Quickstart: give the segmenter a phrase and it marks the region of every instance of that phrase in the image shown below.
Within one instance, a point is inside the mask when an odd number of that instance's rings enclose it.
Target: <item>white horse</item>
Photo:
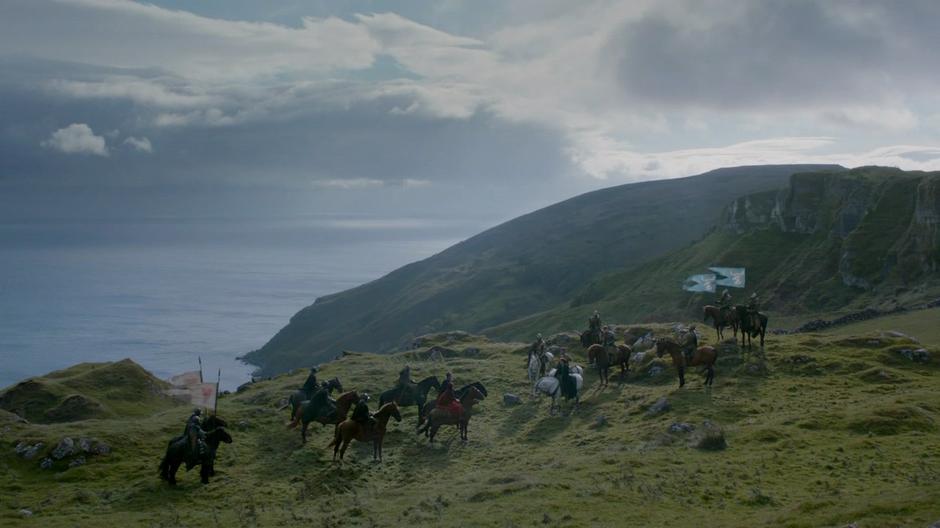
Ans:
[[[529,361],[528,368],[528,375],[530,383],[534,383],[538,380],[541,368],[541,364],[539,359],[538,354],[532,354]],[[555,357],[549,352],[544,352],[544,361],[547,366]]]
[[[534,384],[533,391],[533,395],[543,394],[552,397],[552,404],[550,408],[550,413],[554,414],[555,410],[558,406],[557,402],[558,398],[561,394],[560,385],[560,380],[554,377],[554,368],[552,374],[541,378]],[[582,389],[583,385],[583,376],[579,373],[574,373],[574,366],[569,377],[574,379],[576,388],[575,407],[577,407]]]

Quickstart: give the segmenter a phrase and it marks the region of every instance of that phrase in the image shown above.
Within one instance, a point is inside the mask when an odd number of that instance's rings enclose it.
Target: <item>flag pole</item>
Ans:
[[[200,383],[204,383],[203,376],[203,368],[201,358],[201,356],[196,356],[198,357],[200,376]]]
[[[221,370],[219,367],[216,386],[216,390],[213,415],[217,415],[218,401],[220,395],[219,391],[221,376]]]

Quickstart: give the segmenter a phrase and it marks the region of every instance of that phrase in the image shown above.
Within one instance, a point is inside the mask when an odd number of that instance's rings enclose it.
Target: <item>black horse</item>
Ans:
[[[481,382],[477,381],[466,385],[455,391],[455,396],[459,399],[463,399],[467,392],[471,387],[475,387],[484,397],[488,397],[488,393],[484,385]]]
[[[290,395],[288,399],[288,404],[291,409],[291,427],[295,427],[299,422],[301,418],[301,408],[305,402],[310,400],[318,392],[324,388],[320,387],[315,390],[313,394],[308,397],[307,393],[303,390],[299,389]],[[324,383],[328,394],[331,394],[334,390],[343,391],[343,386],[338,378],[335,377]]]
[[[746,306],[736,304],[735,308],[738,318],[738,323],[741,330],[742,338],[742,349],[745,345],[745,338],[747,346],[751,347],[751,338],[760,336],[760,347],[763,348],[765,335],[768,322],[768,318],[766,314],[757,312],[758,326],[754,326],[754,321],[751,313]]]
[[[419,419],[419,425],[422,418],[428,392],[433,387],[440,391],[440,382],[436,376],[430,376],[411,386],[403,388],[399,386],[384,392],[380,395],[379,405],[380,407],[391,401],[395,401],[399,407],[404,407],[413,405],[418,407]]]
[[[203,422],[203,427],[208,429],[205,436],[206,449],[203,454],[191,455],[186,435],[175,438],[169,442],[166,453],[159,466],[159,472],[161,479],[168,481],[171,486],[176,484],[176,473],[180,466],[185,462],[187,471],[200,464],[200,479],[203,484],[209,484],[209,477],[214,475],[214,460],[220,443],[232,443],[232,438],[226,430],[224,420],[211,416]]]

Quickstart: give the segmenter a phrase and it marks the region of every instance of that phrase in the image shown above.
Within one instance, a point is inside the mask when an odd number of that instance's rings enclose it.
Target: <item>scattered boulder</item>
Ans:
[[[694,425],[688,423],[682,422],[673,422],[669,427],[667,432],[676,434],[681,433],[692,433],[695,429]]]
[[[940,520],[938,520],[928,526],[928,528],[940,528]]]
[[[636,365],[641,364],[646,357],[647,352],[637,352],[630,356],[630,362]]]
[[[647,408],[646,412],[647,416],[656,416],[663,413],[667,412],[671,409],[671,405],[665,397],[661,397],[654,403]]]
[[[251,428],[251,424],[247,421],[245,420],[241,420],[237,423],[237,427],[240,431],[244,431],[250,428]]]
[[[663,368],[662,366],[658,365],[652,365],[649,369],[647,373],[649,377],[655,377],[662,373],[664,369]]]
[[[546,340],[546,344],[550,346],[568,347],[572,345],[580,342],[580,336],[571,333],[563,332],[551,336]]]
[[[46,470],[51,469],[53,465],[53,461],[52,459],[47,457],[42,460],[40,464],[40,468],[44,470]]]
[[[908,335],[898,331],[891,330],[883,333],[883,335],[889,337],[906,339],[914,342],[918,342],[918,340]]]
[[[71,468],[77,467],[85,464],[86,460],[84,456],[78,456],[70,462],[68,467]]]
[[[608,425],[609,423],[607,418],[603,415],[599,415],[595,418],[594,425],[597,427],[603,427]]]
[[[652,333],[647,333],[647,334],[639,338],[634,342],[632,347],[634,351],[647,350],[655,346],[655,338]]]
[[[30,517],[34,514],[31,510],[27,509],[23,509],[19,510],[20,515],[24,517]]]
[[[438,356],[442,359],[449,356],[452,357],[457,355],[457,351],[446,347],[436,345],[429,348],[426,352],[427,356],[429,359],[434,356]]]
[[[898,350],[898,353],[907,359],[911,361],[925,363],[929,362],[931,358],[930,352],[924,348],[914,349],[905,348]]]
[[[443,361],[443,356],[441,352],[435,348],[430,351],[427,358],[428,361]]]
[[[51,456],[54,460],[60,460],[75,453],[75,442],[69,437],[64,437],[52,451]]]
[[[92,453],[92,440],[85,437],[81,437],[78,441],[78,448],[80,452],[85,453]]]
[[[99,441],[94,444],[94,453],[98,455],[108,455],[113,451],[110,445],[104,442]]]
[[[558,357],[562,354],[566,353],[567,349],[564,347],[556,345],[552,345],[547,348],[547,352],[551,353],[554,357]]]
[[[521,398],[517,395],[510,393],[505,393],[503,396],[503,401],[504,405],[508,406],[517,405],[521,404],[522,402]]]
[[[42,441],[32,445],[24,442],[19,442],[15,448],[16,454],[27,460],[31,460],[35,458],[45,445]]]
[[[44,413],[45,419],[51,422],[68,422],[82,420],[103,415],[105,412],[101,404],[82,395],[78,394],[70,395],[58,405],[48,410]]]

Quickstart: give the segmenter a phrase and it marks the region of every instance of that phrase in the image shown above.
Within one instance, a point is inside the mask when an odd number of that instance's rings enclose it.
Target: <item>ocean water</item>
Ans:
[[[314,216],[245,220],[221,219],[84,220],[0,223],[0,387],[81,362],[97,362],[131,358],[162,378],[196,368],[201,356],[205,378],[213,381],[221,369],[221,388],[231,390],[250,378],[251,368],[235,358],[263,345],[293,314],[322,295],[340,291],[374,279],[406,263],[425,258],[478,231],[481,226],[473,222],[358,216]]]

